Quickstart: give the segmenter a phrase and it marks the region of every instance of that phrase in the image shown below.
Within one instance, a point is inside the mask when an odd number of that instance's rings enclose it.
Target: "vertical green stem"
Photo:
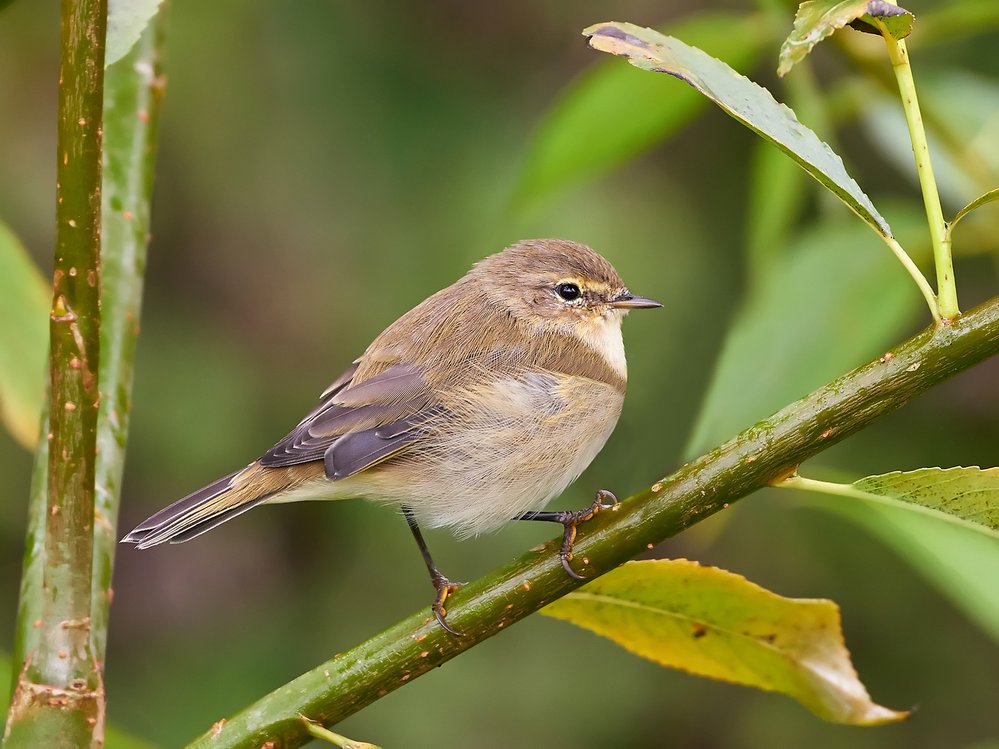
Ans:
[[[926,136],[920,111],[913,77],[904,40],[895,40],[883,25],[879,24],[888,49],[889,56],[899,89],[913,150],[931,236],[937,275],[938,302],[941,316],[945,319],[951,319],[960,314],[950,246],[946,233],[946,226],[930,158]]]
[[[100,308],[100,246],[101,150],[103,71],[106,2],[98,0],[63,1],[62,42],[63,55],[60,73],[57,185],[57,234],[50,329],[50,447],[48,459],[48,507],[45,542],[44,606],[38,655],[29,672],[39,676],[43,683],[73,688],[98,686],[90,635],[91,573],[93,540],[96,427],[99,402],[98,383]]]
[[[95,654],[103,662],[111,597],[111,573],[117,541],[116,527],[131,403],[132,379],[142,297],[156,151],[156,135],[165,83],[160,56],[163,39],[165,9],[160,9],[131,51],[107,69],[104,98],[104,140],[101,358],[100,375],[100,407],[97,426],[96,503],[94,546],[92,626]]]
[[[57,227],[50,330],[49,440],[42,597],[37,647],[26,654],[12,702],[4,738],[4,747],[85,747],[103,744],[104,699],[100,668],[94,653],[90,618],[92,582],[96,431],[99,402],[98,383],[100,313],[100,256],[102,107],[107,0],[63,0],[59,84],[56,209]]]

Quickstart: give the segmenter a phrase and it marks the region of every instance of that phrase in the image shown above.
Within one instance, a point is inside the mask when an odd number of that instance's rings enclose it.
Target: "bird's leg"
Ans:
[[[573,545],[576,538],[578,525],[591,519],[602,510],[616,508],[620,503],[616,496],[611,492],[606,490],[598,490],[593,503],[590,507],[574,511],[543,511],[526,513],[517,520],[534,520],[561,523],[564,528],[563,538],[560,548],[559,557],[563,567],[570,576],[576,579],[586,579],[571,568],[570,562],[573,557]],[[610,500],[611,504],[605,504],[604,500]]]
[[[446,610],[444,605],[448,597],[461,587],[464,583],[453,583],[439,571],[431,555],[412,511],[408,506],[402,506],[402,512],[418,545],[436,591],[436,596],[431,608],[437,623],[447,632],[455,636],[462,636],[462,633],[455,630],[446,623]]]

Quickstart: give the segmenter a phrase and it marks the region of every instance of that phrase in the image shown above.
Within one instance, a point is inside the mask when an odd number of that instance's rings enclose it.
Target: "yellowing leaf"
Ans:
[[[898,40],[911,34],[913,15],[906,10],[884,0],[808,0],[799,4],[792,32],[782,45],[779,56],[778,75],[783,76],[798,62],[805,58],[817,44],[844,26],[851,25],[858,30],[878,34],[877,22],[883,24],[890,35]]]
[[[853,667],[843,641],[838,607],[828,600],[783,598],[752,583],[738,575],[685,560],[653,560],[628,563],[541,610],[544,614],[571,622],[602,635],[631,651],[663,665],[700,675],[786,694],[826,720],[855,725],[873,725],[903,720],[909,713],[894,711],[873,703]]]
[[[999,468],[955,467],[949,469],[925,468],[907,472],[896,472],[866,477],[853,483],[853,487],[863,492],[912,504],[951,515],[969,523],[999,532]]]
[[[811,130],[800,123],[789,108],[777,102],[768,91],[739,74],[723,62],[674,38],[629,23],[607,22],[588,27],[584,32],[593,48],[627,58],[633,66],[646,70],[669,74],[686,82],[720,106],[724,111],[790,156],[807,172],[832,192],[883,237],[892,237],[890,227],[855,181],[848,175],[840,157]]]
[[[0,419],[13,436],[28,449],[34,449],[44,393],[46,360],[48,350],[49,288],[38,269],[16,237],[8,228],[0,223]]]

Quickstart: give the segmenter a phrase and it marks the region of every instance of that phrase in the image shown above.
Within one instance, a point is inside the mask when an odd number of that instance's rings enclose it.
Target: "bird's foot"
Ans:
[[[614,494],[607,490],[598,490],[593,503],[590,507],[575,511],[568,511],[557,513],[564,528],[563,540],[560,547],[559,558],[564,569],[571,577],[581,580],[586,578],[573,570],[570,563],[573,558],[573,547],[577,534],[577,526],[590,520],[601,511],[607,509],[616,509],[621,503]],[[610,504],[605,504],[605,500],[610,500]]]
[[[446,621],[446,612],[445,603],[449,596],[462,587],[466,583],[454,583],[438,572],[432,576],[432,582],[436,591],[436,596],[431,608],[434,616],[437,622],[445,631],[454,636],[463,636],[463,634],[452,628]]]

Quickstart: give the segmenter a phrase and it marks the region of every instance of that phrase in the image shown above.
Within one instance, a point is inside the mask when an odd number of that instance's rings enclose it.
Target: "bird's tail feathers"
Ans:
[[[141,523],[122,539],[122,543],[134,543],[140,550],[166,542],[180,543],[191,539],[250,509],[268,498],[270,493],[255,497],[244,499],[233,495],[234,479],[248,469],[244,469],[232,473],[188,495],[156,513]]]

